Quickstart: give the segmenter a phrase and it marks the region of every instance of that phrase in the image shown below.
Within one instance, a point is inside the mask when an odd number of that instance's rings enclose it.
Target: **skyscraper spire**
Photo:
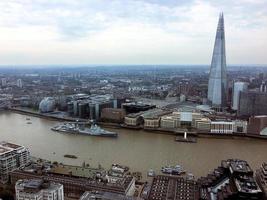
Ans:
[[[226,106],[227,96],[227,80],[226,65],[225,44],[224,22],[224,20],[223,13],[220,13],[220,15],[216,34],[214,48],[213,53],[210,70],[208,88],[208,100],[212,106],[218,108],[222,108]]]

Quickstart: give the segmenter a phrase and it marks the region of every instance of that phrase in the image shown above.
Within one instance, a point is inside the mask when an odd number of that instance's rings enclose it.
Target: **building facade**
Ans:
[[[9,173],[21,167],[25,167],[30,161],[30,153],[28,149],[22,146],[15,144],[7,142],[0,142],[0,182],[5,183],[8,181]]]
[[[258,115],[267,115],[267,93],[263,92],[247,91],[242,92],[241,90],[240,95],[239,103],[237,113],[238,116],[244,116],[248,117]]]
[[[240,96],[240,92],[243,91],[247,91],[248,87],[248,84],[244,82],[235,82],[234,85],[233,89],[232,104],[232,109],[234,110],[238,110]]]

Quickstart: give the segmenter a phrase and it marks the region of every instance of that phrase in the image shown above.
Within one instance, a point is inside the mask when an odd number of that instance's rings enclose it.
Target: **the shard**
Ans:
[[[208,100],[212,107],[220,109],[226,107],[227,97],[227,78],[226,65],[225,44],[224,22],[224,18],[222,13],[221,12],[219,19],[216,35],[213,53],[211,65],[210,70],[208,86]]]

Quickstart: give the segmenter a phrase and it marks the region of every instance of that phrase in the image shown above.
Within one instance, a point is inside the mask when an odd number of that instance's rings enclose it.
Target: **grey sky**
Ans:
[[[206,64],[210,63],[219,13],[223,10],[225,18],[226,42],[227,63],[234,64],[267,64],[267,0],[206,1],[200,0],[193,1],[163,0],[59,0],[55,1],[45,0],[2,0],[0,4],[0,64]]]

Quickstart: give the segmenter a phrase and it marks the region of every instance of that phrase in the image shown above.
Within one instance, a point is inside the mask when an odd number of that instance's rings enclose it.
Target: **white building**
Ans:
[[[236,82],[235,81],[233,90],[232,103],[232,109],[234,110],[238,110],[239,104],[240,91],[241,92],[246,91],[248,88],[248,83],[242,82]]]
[[[7,86],[7,79],[6,78],[2,78],[1,80],[1,84],[3,87]]]
[[[230,121],[211,121],[211,127],[210,132],[213,133],[221,133],[232,134],[234,131],[234,122]]]
[[[22,88],[23,86],[22,80],[20,79],[18,79],[17,82],[17,87]]]
[[[30,153],[28,149],[22,146],[15,144],[7,142],[0,142],[0,182],[5,183],[9,180],[8,179],[9,172],[13,171],[28,164],[30,161]]]
[[[265,82],[263,81],[260,87],[260,92],[267,92],[267,82]]]
[[[64,198],[63,185],[59,183],[49,182],[44,182],[43,180],[39,179],[32,179],[28,180],[27,179],[23,180],[19,180],[17,181],[15,186],[16,196],[16,200],[64,200]]]

